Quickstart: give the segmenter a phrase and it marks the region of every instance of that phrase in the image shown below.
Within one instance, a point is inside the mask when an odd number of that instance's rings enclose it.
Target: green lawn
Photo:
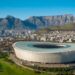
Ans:
[[[15,64],[8,61],[7,61],[3,58],[4,59],[0,59],[0,75],[60,75],[62,74],[58,74],[56,73],[61,73],[61,71],[55,72],[57,71],[52,72],[51,70],[47,72],[45,72],[37,73],[31,70],[23,68]],[[63,71],[63,75],[70,75],[72,73],[68,73],[64,71]],[[50,71],[51,71],[51,72],[50,73]]]
[[[10,63],[4,60],[5,59],[0,59],[0,75],[47,75],[47,73],[42,73],[38,74],[33,71],[23,68],[12,63]]]
[[[10,57],[5,54],[0,53],[0,75],[61,75],[62,72],[63,74],[64,75],[72,75],[72,71],[70,70],[68,69],[70,68],[52,68],[46,69],[46,72],[37,73],[37,72],[30,70],[26,68],[21,67],[17,65],[10,59],[8,58]],[[70,71],[67,71],[68,70]]]

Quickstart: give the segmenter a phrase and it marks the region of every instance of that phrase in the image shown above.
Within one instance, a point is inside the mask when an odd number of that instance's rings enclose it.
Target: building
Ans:
[[[17,42],[13,44],[13,47],[17,58],[19,58],[19,59],[31,62],[35,62],[46,63],[66,63],[75,61],[75,44],[69,43],[57,43],[43,42],[24,42],[20,41],[22,42]]]

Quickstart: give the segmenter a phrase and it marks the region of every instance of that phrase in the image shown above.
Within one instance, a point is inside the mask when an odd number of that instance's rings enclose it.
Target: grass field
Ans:
[[[43,72],[38,72],[34,70],[29,70],[28,68],[24,68],[15,64],[10,58],[9,60],[9,56],[6,54],[0,53],[0,75],[72,75],[73,71],[68,68],[50,68],[45,70],[47,71],[40,70]],[[74,68],[74,70],[75,70],[75,69]]]
[[[17,64],[10,63],[4,60],[5,59],[0,59],[0,75],[38,75],[40,74],[35,73],[35,72],[21,67],[16,65]],[[39,75],[47,75],[46,71],[45,73],[41,72],[43,73],[39,73],[41,74]]]
[[[19,66],[14,63],[11,63],[7,61],[4,60],[6,59],[0,59],[0,75],[61,75],[61,74],[60,70],[59,72],[54,71],[56,72],[48,72],[50,71],[46,72],[36,73],[37,72],[24,68],[23,68]],[[71,75],[73,74],[66,72],[64,70],[62,75]]]
[[[9,56],[8,53],[4,53],[0,52],[0,75],[48,75],[48,73],[46,72],[37,73],[33,70],[30,70],[26,68],[24,68],[15,64],[10,58],[9,60]]]

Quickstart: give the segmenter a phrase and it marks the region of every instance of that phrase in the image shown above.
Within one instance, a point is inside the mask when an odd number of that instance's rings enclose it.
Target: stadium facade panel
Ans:
[[[16,56],[20,59],[32,62],[36,62],[47,63],[65,63],[75,61],[75,44],[71,43],[60,43],[62,44],[56,43],[42,42],[17,42],[13,44],[13,46]],[[40,45],[40,49],[39,47],[37,47],[33,46],[35,45]],[[59,46],[57,48],[53,48],[56,46]],[[46,46],[46,47],[42,48],[44,47],[41,47],[42,46],[44,46],[42,45]],[[53,44],[54,46],[52,49]],[[47,47],[47,44],[49,45]],[[48,47],[49,47],[49,48],[46,48]],[[51,46],[51,49],[50,47]]]

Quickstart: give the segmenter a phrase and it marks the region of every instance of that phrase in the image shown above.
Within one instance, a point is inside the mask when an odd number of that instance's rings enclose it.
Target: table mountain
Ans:
[[[16,18],[15,17],[8,15],[10,16],[8,16],[5,18],[0,18],[0,29],[35,29],[39,28],[37,29],[42,28],[47,28],[51,26],[63,26],[67,24],[70,24],[75,23],[75,17],[72,15],[63,15],[49,16],[35,16],[29,17],[29,18],[25,20],[20,20],[22,19]]]

